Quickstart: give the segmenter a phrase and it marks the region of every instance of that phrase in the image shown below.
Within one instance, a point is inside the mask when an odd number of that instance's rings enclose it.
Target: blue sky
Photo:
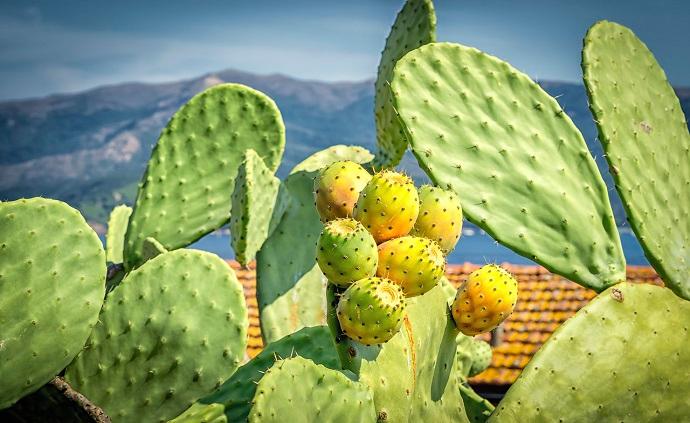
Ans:
[[[360,80],[374,77],[380,53],[390,26],[403,2],[390,0],[307,1],[303,0],[277,1],[264,0],[242,1],[215,0],[63,1],[0,0],[0,99],[32,97],[59,92],[74,92],[100,85],[129,81],[172,81],[227,68],[233,68],[260,73],[281,73],[305,79],[334,80]],[[690,85],[690,1],[588,0],[439,0],[435,2],[438,20],[438,39],[471,45],[503,58],[535,78],[580,81],[579,57],[582,38],[590,24],[600,19],[614,20],[632,28],[652,49],[674,85]]]

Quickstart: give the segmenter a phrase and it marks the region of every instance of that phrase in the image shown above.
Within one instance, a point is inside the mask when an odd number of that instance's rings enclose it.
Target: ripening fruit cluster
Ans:
[[[445,273],[445,257],[455,246],[460,236],[462,227],[462,210],[458,197],[454,192],[431,186],[416,188],[409,176],[390,170],[384,170],[372,175],[360,165],[351,161],[338,161],[323,169],[315,179],[314,187],[315,203],[324,227],[317,244],[316,258],[320,268],[329,281],[340,290],[336,312],[342,330],[347,336],[364,344],[379,344],[387,341],[398,332],[405,316],[406,298],[422,295],[436,286]]]

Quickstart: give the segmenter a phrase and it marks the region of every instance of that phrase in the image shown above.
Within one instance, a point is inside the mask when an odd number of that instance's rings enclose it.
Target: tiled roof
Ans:
[[[488,369],[471,379],[471,384],[502,386],[512,384],[531,357],[561,323],[571,316],[595,296],[594,292],[554,274],[539,266],[531,266],[503,264],[518,280],[519,288],[519,296],[515,311],[503,324],[502,343],[493,349],[493,357],[491,365]],[[250,322],[247,354],[250,359],[260,352],[263,345],[260,332],[255,284],[255,269],[252,263],[248,269],[243,269],[235,262],[231,260],[230,265],[236,271],[238,278],[243,285],[249,311]],[[629,266],[627,270],[628,280],[633,282],[663,284],[651,267],[639,266]],[[480,266],[466,263],[461,265],[447,265],[447,277],[457,287],[473,271]],[[489,340],[489,334],[484,334],[482,339]]]

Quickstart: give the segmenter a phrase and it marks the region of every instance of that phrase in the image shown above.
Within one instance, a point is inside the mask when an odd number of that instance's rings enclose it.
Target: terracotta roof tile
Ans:
[[[488,369],[471,379],[471,383],[475,384],[505,386],[513,383],[532,356],[558,326],[594,297],[595,293],[561,277],[550,273],[542,267],[506,264],[500,264],[516,276],[519,286],[519,296],[515,312],[504,322],[502,343],[495,347],[491,365]],[[258,308],[256,300],[255,277],[255,264],[251,263],[247,269],[242,269],[235,261],[229,261],[230,266],[235,270],[238,279],[243,286],[249,312],[249,323],[247,357],[252,358],[261,351],[263,344],[260,333]],[[653,269],[645,266],[629,266],[627,271],[628,281],[661,285],[661,281]],[[471,272],[479,268],[479,265],[466,263],[447,266],[447,278],[456,286],[463,282]],[[484,334],[479,337],[488,341],[490,335]]]

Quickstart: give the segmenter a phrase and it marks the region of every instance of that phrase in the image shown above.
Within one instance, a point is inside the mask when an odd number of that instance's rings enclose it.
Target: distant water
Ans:
[[[514,253],[509,249],[499,244],[481,230],[466,229],[457,246],[448,258],[448,263],[460,263],[469,262],[478,264],[493,263],[534,264],[532,261]],[[212,252],[224,258],[234,258],[230,243],[230,237],[226,234],[212,233],[195,243],[190,247]],[[628,265],[649,265],[642,250],[633,233],[627,228],[620,229],[622,245]]]

